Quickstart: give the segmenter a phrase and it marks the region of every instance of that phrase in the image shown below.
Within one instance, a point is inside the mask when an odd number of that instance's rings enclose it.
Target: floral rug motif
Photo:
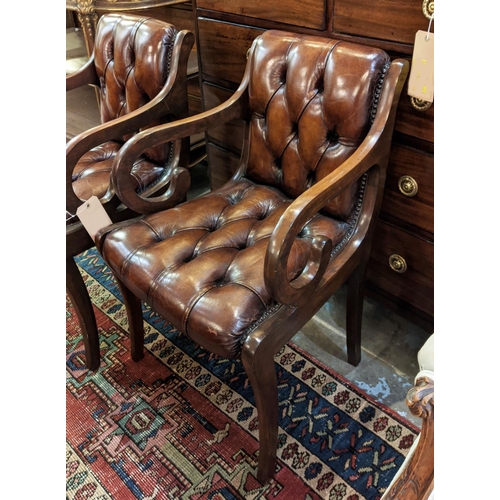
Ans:
[[[94,305],[100,333],[101,365],[95,373],[87,371],[80,327],[71,302],[67,298],[67,500],[187,499],[192,500],[254,499],[305,500],[321,499],[342,500],[379,500],[402,463],[418,432],[417,428],[291,343],[285,346],[275,357],[279,393],[280,425],[275,478],[264,487],[255,478],[258,458],[258,419],[252,391],[241,362],[217,357],[198,346],[145,306],[143,310],[145,323],[145,357],[138,364],[131,360],[125,310],[116,283],[94,247],[80,255],[77,260]]]

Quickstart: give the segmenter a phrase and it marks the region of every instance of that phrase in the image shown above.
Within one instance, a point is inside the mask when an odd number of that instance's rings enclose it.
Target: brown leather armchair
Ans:
[[[259,418],[260,447],[257,478],[263,483],[274,475],[278,428],[278,396],[274,355],[320,308],[339,286],[348,281],[347,340],[349,363],[359,364],[363,284],[374,226],[382,197],[397,104],[409,65],[400,59],[391,63],[387,54],[381,50],[336,40],[270,30],[258,37],[252,45],[244,77],[236,93],[226,102],[197,116],[139,133],[120,150],[113,165],[113,177],[118,195],[126,205],[147,215],[102,229],[96,236],[96,246],[118,280],[128,312],[133,359],[139,360],[143,354],[144,333],[141,300],[146,302],[169,322],[199,345],[221,357],[241,358],[254,392]],[[205,130],[235,118],[244,118],[248,126],[238,170],[224,186],[189,202],[182,202],[189,184],[189,171],[180,168],[172,179],[172,191],[163,197],[163,210],[138,195],[129,176],[136,158],[147,148]]]
[[[152,18],[123,14],[106,14],[98,22],[93,53],[86,64],[80,70],[66,77],[66,91],[85,85],[93,85],[97,89],[102,124],[80,134],[67,143],[66,154],[66,290],[75,308],[82,330],[87,367],[93,371],[100,365],[99,341],[94,312],[83,281],[73,257],[95,244],[75,215],[78,207],[92,196],[97,196],[114,223],[139,214],[124,206],[116,195],[110,177],[113,160],[125,141],[142,129],[188,116],[187,91],[186,81],[188,57],[194,42],[194,35],[187,31],[179,31],[172,25]],[[178,166],[187,164],[189,152],[189,138],[167,142],[147,150],[135,159],[130,174],[134,190],[144,196],[151,196],[168,190],[170,179]]]

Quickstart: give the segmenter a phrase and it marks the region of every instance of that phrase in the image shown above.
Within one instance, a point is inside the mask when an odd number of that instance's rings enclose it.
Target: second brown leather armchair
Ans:
[[[95,371],[100,364],[99,339],[92,305],[81,276],[73,257],[95,244],[75,215],[78,207],[92,196],[98,197],[114,223],[139,214],[122,204],[116,195],[111,178],[111,168],[116,155],[127,139],[145,128],[188,116],[186,75],[188,58],[195,39],[192,33],[178,30],[172,25],[149,17],[124,14],[106,14],[99,19],[93,52],[86,65],[66,78],[66,91],[85,85],[92,85],[97,89],[102,124],[81,133],[68,142],[66,149],[66,208],[68,217],[66,227],[66,290],[75,308],[82,330],[87,367]],[[169,188],[171,178],[177,167],[188,163],[189,138],[164,143],[148,149],[135,159],[130,175],[131,184],[141,198],[161,193]]]

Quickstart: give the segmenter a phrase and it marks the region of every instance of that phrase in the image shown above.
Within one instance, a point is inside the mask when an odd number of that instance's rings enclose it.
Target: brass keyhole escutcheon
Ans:
[[[413,97],[411,97],[410,100],[412,107],[418,111],[422,112],[426,111],[432,106],[432,102],[428,101],[424,101],[424,100]]]
[[[404,273],[407,269],[407,264],[404,258],[398,254],[394,254],[389,257],[389,264],[392,270],[398,273]]]
[[[408,197],[412,197],[416,195],[418,191],[418,185],[416,181],[410,176],[406,175],[399,178],[398,187],[400,191],[403,195]]]

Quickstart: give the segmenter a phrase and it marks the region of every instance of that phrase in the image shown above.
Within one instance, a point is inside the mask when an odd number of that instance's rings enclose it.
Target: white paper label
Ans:
[[[80,206],[78,208],[76,214],[91,237],[94,241],[97,232],[102,228],[112,224],[112,222],[97,196],[93,196]]]
[[[434,33],[426,31],[418,31],[416,34],[411,69],[408,82],[408,95],[429,102],[433,102],[434,84]]]

